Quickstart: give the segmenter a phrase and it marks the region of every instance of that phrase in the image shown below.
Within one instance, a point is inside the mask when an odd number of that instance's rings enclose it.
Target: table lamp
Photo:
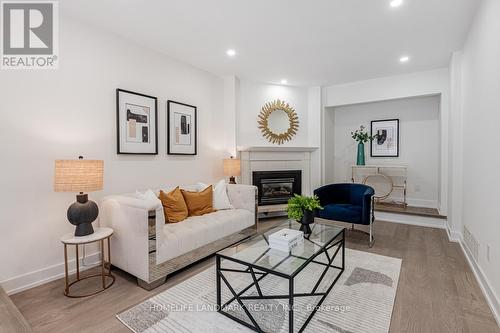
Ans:
[[[91,223],[97,219],[99,211],[96,203],[88,199],[88,195],[83,192],[88,192],[102,190],[103,186],[103,176],[104,162],[101,160],[84,160],[81,155],[78,160],[55,160],[55,171],[54,190],[57,192],[80,192],[76,196],[76,202],[69,207],[67,213],[67,217],[70,223],[76,226],[75,236],[84,236],[92,234],[94,231]]]
[[[239,159],[235,159],[232,155],[229,159],[224,159],[223,162],[224,175],[230,177],[230,184],[236,184],[235,180],[235,176],[240,176],[241,172],[240,161]]]

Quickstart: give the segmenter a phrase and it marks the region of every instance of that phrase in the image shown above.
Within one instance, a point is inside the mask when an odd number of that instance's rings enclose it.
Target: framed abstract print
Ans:
[[[197,155],[197,108],[194,106],[169,100],[167,102],[167,153],[173,155]]]
[[[389,119],[387,120],[381,120],[371,121],[371,135],[377,135],[377,137],[372,141],[371,146],[371,157],[399,157],[399,119]]]
[[[120,89],[116,89],[117,120],[117,154],[137,154],[154,155],[158,154],[158,123],[157,98],[142,94]]]

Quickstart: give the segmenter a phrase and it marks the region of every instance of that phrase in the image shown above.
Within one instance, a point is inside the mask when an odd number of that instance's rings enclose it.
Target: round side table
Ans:
[[[72,233],[64,235],[61,240],[64,246],[65,274],[65,288],[64,295],[73,298],[79,298],[91,296],[99,293],[107,289],[113,285],[115,281],[115,277],[111,273],[111,263],[110,238],[113,234],[113,229],[104,227],[102,228],[95,228],[94,233],[90,235],[78,237]],[[84,245],[94,242],[100,242],[102,262],[101,265],[101,273],[83,277],[80,277],[79,257],[79,245]],[[97,291],[88,294],[78,295],[73,294],[69,291],[71,287],[81,281],[96,277],[101,277],[102,284],[102,288]],[[70,283],[69,281],[68,266],[68,245],[75,245],[76,251],[76,280]],[[105,260],[105,250],[104,241],[107,240],[108,261]]]

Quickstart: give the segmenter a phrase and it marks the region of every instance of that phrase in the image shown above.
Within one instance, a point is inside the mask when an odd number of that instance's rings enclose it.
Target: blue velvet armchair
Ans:
[[[321,205],[324,209],[317,212],[316,216],[325,219],[352,223],[352,228],[354,231],[354,224],[369,225],[369,246],[373,246],[373,240],[372,227],[374,220],[374,189],[367,185],[352,183],[343,183],[339,184],[332,184],[326,185],[314,190],[314,194],[319,198]]]

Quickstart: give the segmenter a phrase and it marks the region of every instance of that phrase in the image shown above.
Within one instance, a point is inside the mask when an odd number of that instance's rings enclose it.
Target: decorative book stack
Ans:
[[[301,231],[289,229],[283,229],[274,233],[269,236],[269,247],[277,250],[287,252],[291,251],[291,250],[304,242],[303,232]]]

